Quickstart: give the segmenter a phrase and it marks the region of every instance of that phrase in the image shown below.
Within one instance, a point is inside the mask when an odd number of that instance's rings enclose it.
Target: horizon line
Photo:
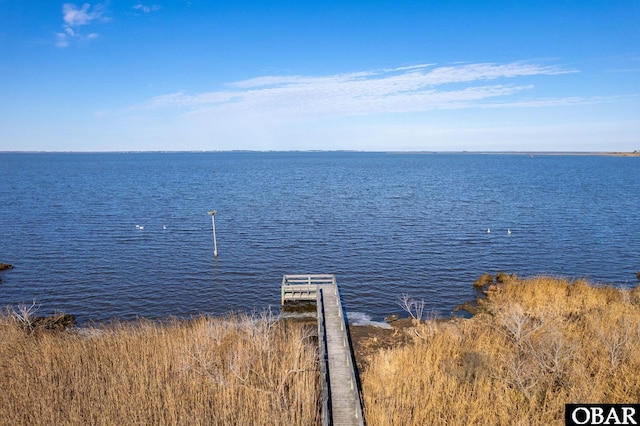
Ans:
[[[532,154],[539,155],[625,155],[640,156],[640,150],[628,151],[548,151],[526,150],[450,150],[362,150],[338,149],[333,150],[311,149],[254,150],[248,149],[238,149],[236,150],[114,150],[96,151],[80,150],[76,151],[72,150],[0,150],[0,154],[113,154],[118,153],[125,154],[129,153],[133,154],[146,153],[376,153],[399,154],[499,154],[528,155]]]

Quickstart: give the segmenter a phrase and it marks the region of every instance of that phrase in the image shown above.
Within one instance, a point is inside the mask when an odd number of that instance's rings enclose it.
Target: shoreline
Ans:
[[[437,420],[448,419],[447,424],[462,424],[472,414],[479,424],[552,424],[562,419],[566,402],[588,397],[594,401],[623,402],[640,396],[640,354],[635,350],[640,343],[640,283],[631,289],[596,285],[584,279],[570,280],[543,276],[522,279],[510,274],[484,283],[475,312],[470,318],[455,317],[439,318],[409,310],[407,318],[388,317],[389,328],[372,325],[348,325],[367,420],[375,425],[392,415],[398,424],[440,424]],[[34,390],[25,384],[41,381],[39,401],[47,408],[61,406],[73,412],[74,408],[55,399],[60,393],[60,384],[82,396],[105,381],[120,378],[106,402],[121,408],[122,389],[137,389],[138,404],[149,403],[149,382],[157,396],[151,399],[162,405],[168,388],[189,403],[191,396],[205,392],[220,395],[238,391],[231,400],[220,400],[220,407],[229,407],[229,421],[239,420],[237,412],[248,389],[257,391],[254,396],[267,399],[264,407],[282,407],[268,398],[275,395],[277,403],[302,395],[310,417],[317,416],[317,319],[312,316],[284,318],[266,312],[249,316],[241,312],[237,316],[195,317],[190,320],[166,319],[166,327],[159,327],[157,321],[122,322],[103,333],[85,333],[81,330],[47,335],[45,339],[24,337],[44,329],[27,330],[16,323],[17,317],[5,319],[4,333],[16,343],[3,346],[6,360],[21,360],[7,365],[11,374],[4,376],[15,401],[33,401]],[[86,364],[78,381],[78,359],[97,359],[98,375],[94,363]],[[209,418],[210,404],[201,407],[202,418]],[[451,401],[470,401],[473,406],[451,405]],[[276,377],[270,375],[275,364],[282,368]],[[301,349],[307,354],[303,366],[299,367]],[[255,402],[245,407],[250,420]],[[20,412],[30,413],[33,407],[26,403]],[[14,347],[23,348],[20,357],[15,357]],[[42,358],[56,360],[57,364],[43,363]],[[127,407],[137,407],[127,396]],[[50,410],[51,419],[60,414]],[[156,412],[156,405],[144,412]],[[82,407],[94,403],[78,402]],[[174,416],[172,410],[160,412]]]

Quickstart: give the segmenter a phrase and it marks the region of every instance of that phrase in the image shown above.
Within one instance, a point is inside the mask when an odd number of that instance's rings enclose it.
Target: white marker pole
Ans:
[[[217,212],[218,211],[211,211],[207,213],[210,215],[211,215],[212,221],[213,236],[214,246],[214,256],[216,259],[218,255],[217,252],[217,246],[216,235],[215,222],[214,217]]]

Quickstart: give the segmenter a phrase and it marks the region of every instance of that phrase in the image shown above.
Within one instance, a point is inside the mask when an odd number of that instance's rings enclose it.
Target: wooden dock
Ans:
[[[284,275],[282,283],[282,305],[287,301],[303,300],[308,301],[316,301],[317,307],[319,354],[322,388],[322,402],[323,424],[339,426],[364,425],[364,420],[359,386],[356,376],[356,369],[350,339],[337,285],[334,275]]]

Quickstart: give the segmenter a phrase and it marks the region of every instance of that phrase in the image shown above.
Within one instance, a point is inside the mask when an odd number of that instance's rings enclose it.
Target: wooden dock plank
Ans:
[[[331,413],[325,413],[325,424],[329,424],[341,426],[362,426],[364,422],[351,346],[346,328],[347,324],[344,315],[336,282],[334,275],[284,275],[282,289],[282,303],[288,300],[308,300],[312,296],[318,302],[319,338],[320,352],[326,359],[321,359],[322,365],[321,371],[328,370],[328,389],[327,393],[330,401],[323,409],[328,409]],[[324,355],[324,342],[326,342],[326,355]]]
[[[356,407],[361,402],[356,399],[358,393],[356,383],[351,379],[354,375],[350,343],[345,332],[346,325],[344,321],[336,285],[322,285],[325,310],[325,322],[327,341],[329,372],[331,387],[331,397],[332,417],[334,425],[358,425],[363,424]]]

